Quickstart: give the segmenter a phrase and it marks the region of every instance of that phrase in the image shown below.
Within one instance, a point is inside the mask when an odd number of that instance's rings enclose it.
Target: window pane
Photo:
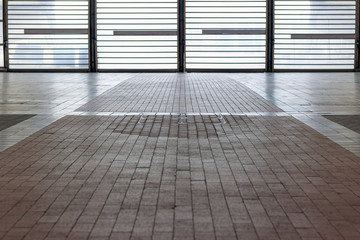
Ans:
[[[288,0],[275,0],[275,46],[274,69],[354,69],[355,26],[356,0],[337,1],[327,0],[308,1]]]
[[[177,69],[177,0],[148,1],[138,0],[131,1],[127,0],[97,0],[97,45],[98,69],[160,69]]]
[[[42,0],[36,1],[27,1],[9,0],[9,67],[11,69],[87,69],[88,66],[88,0],[61,1]]]

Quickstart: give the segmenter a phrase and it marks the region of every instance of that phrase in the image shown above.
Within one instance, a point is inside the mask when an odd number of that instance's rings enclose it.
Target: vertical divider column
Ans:
[[[185,37],[185,30],[186,26],[185,25],[185,4],[186,0],[178,0],[178,72],[185,72],[185,50],[186,46]]]
[[[267,6],[266,15],[267,13],[266,20],[266,68],[266,72],[273,72],[274,60],[274,1],[276,0],[267,0]]]
[[[92,72],[97,72],[97,56],[96,29],[96,0],[89,0],[89,71]]]
[[[4,55],[4,68],[7,70],[9,70],[9,57],[8,38],[8,0],[4,0],[3,5],[3,31]]]
[[[356,0],[356,22],[355,47],[355,61],[354,65],[355,71],[360,72],[360,0]]]

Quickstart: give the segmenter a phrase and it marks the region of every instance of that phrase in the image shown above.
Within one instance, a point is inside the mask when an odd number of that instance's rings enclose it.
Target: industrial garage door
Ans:
[[[236,1],[232,0],[220,1],[186,0],[186,68],[188,69],[265,69],[266,49],[266,0],[246,1]]]
[[[98,70],[108,69],[123,70],[177,70],[177,0],[171,0],[145,1],[143,0],[97,0],[97,44]]]
[[[88,54],[89,50],[88,37],[88,0],[58,1],[45,0],[43,1],[28,1],[8,0],[8,28],[9,50],[9,69],[88,69]]]
[[[302,1],[296,0],[275,0],[275,46],[274,69],[354,69],[355,38],[356,0],[337,1],[331,0]]]

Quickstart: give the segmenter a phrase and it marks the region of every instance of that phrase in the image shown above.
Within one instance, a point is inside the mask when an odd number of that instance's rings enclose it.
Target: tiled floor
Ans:
[[[64,73],[60,74],[46,73],[0,73],[1,80],[0,93],[1,95],[0,114],[35,114],[37,115],[13,127],[8,128],[0,132],[0,152],[18,142],[60,118],[72,112],[77,108],[90,101],[94,98],[110,88],[115,86],[124,80],[136,75],[137,74],[117,74],[109,73],[99,74],[77,73]]]
[[[359,73],[277,73],[273,74],[253,73],[251,74],[228,74],[226,75],[236,80],[248,87],[270,102],[274,104],[293,116],[349,150],[360,156],[360,134],[327,119],[321,115],[360,115],[360,77]]]
[[[360,115],[324,115],[324,117],[343,126],[356,132],[360,134]]]
[[[231,80],[225,76],[220,74],[177,74],[143,74],[129,81],[125,81],[88,103],[78,109],[78,111],[97,112],[156,112],[179,113],[206,113],[229,112],[233,113],[254,112],[276,112],[281,110],[256,94],[251,90],[239,82]]]
[[[36,115],[28,115],[10,114],[1,114],[0,117],[0,131],[4,130],[14,125],[19,124],[19,123],[28,119],[35,116]]]
[[[38,110],[23,110],[58,120],[44,127],[39,125],[39,131],[0,153],[0,239],[263,239],[360,239],[360,158],[356,155],[359,151],[360,139],[358,134],[321,116],[325,111],[332,116],[338,113],[355,115],[360,113],[360,74],[349,73],[315,74],[298,74],[165,74],[83,74],[73,76],[83,79],[96,78],[84,93],[86,83],[66,81],[71,86],[63,98],[51,81],[52,77],[59,79],[56,74],[29,75],[44,85],[48,92],[37,91],[35,87],[30,89],[38,98],[49,97],[49,102],[56,101],[64,107],[53,108],[44,102],[28,101]],[[17,83],[24,74],[6,74],[11,85]],[[3,108],[9,113],[21,110],[5,104]],[[102,88],[90,97],[86,95],[98,88]],[[326,87],[334,97],[326,95]],[[50,91],[60,94],[51,97]],[[72,79],[72,73],[63,77]],[[11,98],[17,98],[14,90]],[[20,124],[25,127],[28,120]]]

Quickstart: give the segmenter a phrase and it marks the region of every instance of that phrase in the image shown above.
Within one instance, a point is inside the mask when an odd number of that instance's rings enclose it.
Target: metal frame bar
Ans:
[[[274,70],[274,27],[275,29],[274,20],[274,1],[276,0],[267,0],[266,15],[266,72],[273,72]]]
[[[186,67],[185,64],[186,40],[186,25],[185,18],[186,10],[185,3],[186,5],[186,0],[178,0],[178,67],[177,71],[180,72],[185,72]]]
[[[354,71],[360,72],[360,0],[356,0],[356,25],[355,42],[355,54]]]
[[[89,0],[89,37],[88,35],[89,41],[89,71],[92,72],[97,72],[97,42],[96,29],[97,31],[96,24],[97,20],[96,11],[96,0]]]
[[[9,57],[8,38],[8,0],[4,0],[3,5],[3,31],[4,55],[4,67],[8,72],[9,68]]]

